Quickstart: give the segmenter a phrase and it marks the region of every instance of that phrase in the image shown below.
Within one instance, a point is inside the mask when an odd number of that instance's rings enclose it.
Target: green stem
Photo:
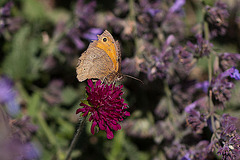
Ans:
[[[84,125],[87,118],[87,115],[85,118],[84,116],[81,120],[80,118],[80,123],[76,133],[72,141],[70,146],[66,157],[65,160],[69,160],[71,156],[71,154],[77,142],[82,130]]]
[[[42,114],[40,111],[37,115],[37,119],[46,136],[51,144],[57,148],[57,142],[54,135],[51,131],[46,122],[42,116]]]
[[[169,116],[170,119],[174,119],[175,111],[175,109],[174,109],[171,97],[172,95],[171,94],[171,90],[170,90],[167,82],[165,80],[164,82],[164,89],[167,99],[167,104],[168,108]]]
[[[130,20],[135,21],[135,12],[134,7],[135,9],[134,4],[134,0],[129,0],[129,7],[130,11],[129,12],[129,16]]]
[[[135,47],[136,49],[135,56],[138,55],[140,55],[140,51],[139,50],[141,43],[138,37],[137,36],[136,18],[136,13],[135,11],[134,0],[129,0],[129,12],[128,19],[131,20],[129,21],[134,23],[133,25],[133,29],[132,34],[133,32],[134,42],[136,47]]]
[[[210,115],[212,127],[213,132],[215,132],[214,114],[214,107],[212,101],[212,91],[210,88],[209,92],[208,103],[209,103],[210,111]],[[208,58],[208,74],[209,84],[211,83],[212,79],[212,55],[210,54]],[[204,22],[204,30],[205,40],[209,41],[209,30],[207,22]]]

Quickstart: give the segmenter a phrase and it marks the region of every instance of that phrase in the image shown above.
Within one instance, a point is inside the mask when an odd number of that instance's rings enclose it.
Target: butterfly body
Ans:
[[[77,72],[77,79],[81,82],[87,79],[99,79],[104,82],[110,83],[114,83],[114,82],[119,80],[123,77],[120,71],[121,65],[121,57],[120,46],[118,42],[114,40],[111,34],[106,30],[102,33],[102,34],[98,36],[98,40],[93,41],[89,46],[85,52],[80,56],[76,70]]]

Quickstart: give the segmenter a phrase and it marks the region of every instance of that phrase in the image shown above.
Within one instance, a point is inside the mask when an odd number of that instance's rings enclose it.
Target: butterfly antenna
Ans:
[[[123,75],[125,76],[136,80],[142,83],[143,84],[144,84],[143,81],[142,81],[139,79],[135,77],[128,75]]]

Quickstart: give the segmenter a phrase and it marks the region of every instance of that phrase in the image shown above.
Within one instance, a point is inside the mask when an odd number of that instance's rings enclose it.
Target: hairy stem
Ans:
[[[66,157],[65,160],[69,160],[71,156],[71,154],[73,150],[76,145],[77,142],[82,130],[84,125],[87,118],[87,115],[85,118],[84,116],[81,120],[80,118],[80,123],[76,133],[72,141],[70,146]]]

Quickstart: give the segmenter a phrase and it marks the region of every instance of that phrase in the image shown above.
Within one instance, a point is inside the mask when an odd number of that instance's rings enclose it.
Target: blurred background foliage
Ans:
[[[175,35],[175,43],[184,45],[188,41],[194,41],[193,29],[198,30],[199,26],[203,19],[203,4],[213,6],[216,2],[212,0],[199,1],[195,0],[187,0],[178,16],[171,18],[167,22],[157,19],[152,22],[144,16],[145,9],[139,1],[129,0],[86,1],[80,0],[59,1],[53,0],[15,0],[11,9],[11,14],[7,20],[8,25],[0,34],[0,75],[9,77],[13,83],[13,90],[17,91],[16,100],[20,107],[18,114],[8,117],[13,121],[19,121],[26,117],[31,117],[19,127],[19,129],[28,128],[22,134],[30,138],[25,141],[33,143],[36,148],[39,159],[64,159],[71,141],[78,125],[79,115],[74,114],[79,107],[80,101],[86,99],[85,87],[86,83],[79,83],[76,78],[75,69],[78,58],[87,47],[91,40],[86,33],[95,35],[94,29],[101,32],[105,29],[109,30],[115,39],[120,41],[123,61],[123,73],[132,75],[142,80],[144,85],[132,79],[126,79],[120,83],[124,84],[124,98],[132,115],[122,124],[123,130],[114,133],[114,140],[107,140],[106,133],[101,131],[95,135],[91,135],[90,130],[91,123],[87,122],[84,130],[72,155],[72,159],[101,159],[116,160],[127,159],[131,160],[162,159],[180,159],[172,156],[178,141],[190,148],[202,140],[210,141],[211,135],[209,130],[200,135],[193,134],[186,123],[186,113],[184,113],[183,108],[193,102],[194,98],[190,99],[187,87],[180,91],[175,88],[176,84],[180,84],[192,80],[204,81],[208,79],[207,70],[207,57],[198,60],[193,70],[186,76],[178,78],[171,76],[167,78],[149,78],[147,74],[142,71],[140,65],[144,58],[144,53],[151,53],[151,47],[162,49],[169,35]],[[240,21],[235,22],[235,18],[240,16],[238,2],[234,0],[225,0],[229,7],[230,17],[228,22],[229,26],[227,34],[210,40],[214,45],[213,50],[217,53],[239,53],[240,45]],[[239,83],[237,83],[225,110],[220,110],[218,114],[227,113],[239,118]],[[171,0],[161,2],[161,18],[167,17],[166,13],[175,1]],[[1,8],[9,1],[1,0],[0,4]],[[30,123],[37,128],[31,130],[26,123]],[[141,2],[154,6],[155,1]],[[1,103],[1,108],[5,110],[8,106]],[[136,32],[136,23],[142,24]],[[125,61],[134,59],[134,65]],[[210,158],[218,157],[215,153]]]

